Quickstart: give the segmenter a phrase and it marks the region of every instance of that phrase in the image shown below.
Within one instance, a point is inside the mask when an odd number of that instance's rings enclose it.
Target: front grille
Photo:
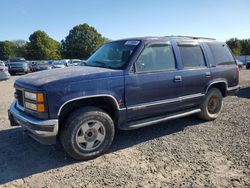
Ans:
[[[24,107],[23,96],[23,92],[20,90],[16,89],[15,96],[15,97],[17,100],[19,105],[23,107]]]

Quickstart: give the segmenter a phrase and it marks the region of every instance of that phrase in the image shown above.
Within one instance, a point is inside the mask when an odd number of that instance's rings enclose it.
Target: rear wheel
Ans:
[[[222,109],[223,105],[223,98],[222,94],[220,90],[216,88],[211,88],[207,93],[203,102],[201,105],[201,112],[198,114],[199,118],[203,119],[204,120],[208,120],[208,121],[216,119],[220,113]]]
[[[86,107],[75,111],[68,119],[60,134],[61,143],[63,147],[68,154],[75,159],[80,160],[88,160],[96,157],[104,153],[109,148],[112,143],[114,137],[115,131],[114,125],[112,120],[108,114],[98,108],[92,107]]]

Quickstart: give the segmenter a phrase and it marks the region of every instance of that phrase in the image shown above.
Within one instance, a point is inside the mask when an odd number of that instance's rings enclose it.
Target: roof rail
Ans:
[[[164,36],[166,37],[179,38],[184,38],[197,39],[202,39],[211,40],[215,40],[217,39],[205,37],[189,36],[185,36],[177,35],[178,36],[173,35],[171,36]]]

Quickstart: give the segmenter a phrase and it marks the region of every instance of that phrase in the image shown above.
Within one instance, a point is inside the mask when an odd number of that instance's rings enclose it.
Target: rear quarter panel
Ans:
[[[236,62],[232,65],[219,65],[213,66],[215,65],[214,58],[210,49],[206,43],[203,43],[203,47],[204,47],[207,58],[208,64],[210,68],[211,74],[212,76],[208,84],[209,86],[212,82],[221,81],[219,80],[226,82],[228,87],[232,87],[237,85],[239,84],[238,75],[238,68]]]

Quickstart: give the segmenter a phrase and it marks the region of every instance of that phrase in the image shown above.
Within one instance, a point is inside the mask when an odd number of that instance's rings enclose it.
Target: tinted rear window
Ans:
[[[215,65],[228,65],[235,64],[235,61],[230,51],[225,43],[221,43],[217,42],[218,43],[207,43],[211,51],[214,58]]]
[[[180,48],[181,55],[184,68],[205,67],[203,66],[206,66],[205,63],[204,57],[201,49],[200,46],[188,46],[184,45],[186,46],[179,46]]]

